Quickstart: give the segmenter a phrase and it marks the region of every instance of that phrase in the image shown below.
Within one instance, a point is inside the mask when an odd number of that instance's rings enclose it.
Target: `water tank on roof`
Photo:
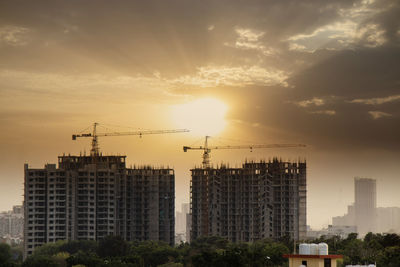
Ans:
[[[305,243],[301,243],[299,246],[299,254],[304,255],[310,255],[310,244]]]
[[[318,245],[319,255],[328,255],[328,245],[325,243],[319,243]]]
[[[310,245],[310,254],[312,255],[316,255],[320,254],[318,252],[318,245],[313,243],[311,244]]]

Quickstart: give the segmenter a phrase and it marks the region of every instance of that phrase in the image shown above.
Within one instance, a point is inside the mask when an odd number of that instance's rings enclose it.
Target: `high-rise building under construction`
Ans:
[[[54,242],[58,240],[98,240],[110,235],[118,235],[127,240],[148,240],[163,241],[172,245],[174,241],[174,182],[175,178],[173,169],[148,167],[132,168],[126,168],[125,156],[108,156],[96,155],[94,156],[59,156],[58,161],[58,168],[53,164],[47,164],[44,169],[32,169],[25,165],[25,186],[24,199],[25,203],[24,248],[24,257],[32,254],[34,248],[48,242]]]
[[[287,236],[297,240],[305,238],[306,234],[306,162],[285,162],[275,159],[269,162],[252,162],[244,163],[242,168],[231,168],[225,165],[215,168],[198,168],[192,169],[191,194],[191,215],[192,219],[191,240],[203,236],[220,236],[234,242],[247,242],[267,238],[278,238]]]

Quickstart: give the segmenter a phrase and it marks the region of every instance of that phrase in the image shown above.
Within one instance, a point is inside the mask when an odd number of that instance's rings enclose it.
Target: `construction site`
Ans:
[[[267,162],[263,161],[257,162],[244,162],[241,168],[231,168],[225,164],[215,168],[210,163],[210,154],[213,149],[247,149],[290,148],[305,147],[301,144],[275,144],[235,146],[209,146],[207,136],[203,146],[195,147],[183,147],[184,151],[195,150],[203,151],[202,167],[191,169],[190,202],[191,206],[191,230],[190,234],[191,240],[204,236],[221,236],[233,242],[250,242],[266,238],[275,238],[288,237],[295,240],[304,239],[306,235],[306,162],[285,162],[276,158]]]
[[[81,155],[77,156],[65,155],[58,157],[58,164],[48,164],[42,169],[32,169],[25,163],[24,199],[25,203],[24,244],[24,257],[30,256],[35,248],[49,242],[55,242],[59,240],[99,240],[110,235],[119,236],[128,241],[136,240],[140,241],[149,240],[162,241],[174,245],[175,179],[174,170],[168,167],[164,168],[157,168],[152,166],[126,167],[126,156],[104,156],[99,152],[98,141],[98,136],[111,136],[157,134],[187,132],[187,130],[166,130],[99,134],[94,123],[93,132],[72,136],[73,140],[82,137],[92,138],[92,147],[90,155]]]
[[[180,133],[188,130],[169,130],[126,132],[98,133],[96,122],[91,133],[75,134],[71,139],[90,138],[92,145],[90,155],[63,155],[58,157],[58,164],[46,164],[44,168],[34,169],[25,164],[24,257],[31,255],[35,248],[49,242],[55,242],[59,240],[100,240],[110,235],[119,236],[128,241],[143,241],[147,240],[162,241],[174,246],[175,230],[175,173],[172,168],[166,167],[143,166],[126,168],[126,156],[105,156],[99,151],[98,138],[108,136]],[[195,150],[203,151],[202,167],[191,169],[190,198],[190,240],[205,236],[220,236],[234,242],[249,242],[267,238],[289,237],[296,240],[301,239],[306,236],[306,162],[286,162],[276,159],[266,162],[245,162],[241,168],[231,168],[225,164],[214,168],[210,162],[210,151],[216,149],[296,148],[305,146],[297,144],[277,144],[242,146],[209,146],[206,136],[204,146],[196,147],[183,146],[184,151]]]
[[[278,238],[287,236],[295,240],[303,239],[306,235],[306,162],[289,163],[274,159],[268,162],[245,162],[241,168],[231,168],[225,164],[215,168],[196,168],[191,170],[192,176],[190,196],[191,196],[191,205],[192,227],[190,236],[192,240],[202,236],[221,236],[233,242],[250,242],[266,238]]]

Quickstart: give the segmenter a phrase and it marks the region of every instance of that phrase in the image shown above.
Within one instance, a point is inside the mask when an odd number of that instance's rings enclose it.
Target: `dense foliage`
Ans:
[[[338,237],[322,238],[316,240],[313,242],[326,242],[329,247],[329,254],[340,254],[344,256],[343,261],[344,265],[349,264],[354,264],[375,263],[379,266],[391,267],[400,266],[400,236],[396,234],[376,234],[368,233],[363,240],[357,238],[357,234],[354,233],[349,235],[345,240]]]
[[[61,241],[47,244],[36,249],[34,254],[22,262],[19,253],[16,254],[16,249],[4,244],[0,244],[0,267],[11,267],[15,266],[30,267],[42,266],[59,267],[107,267],[111,266],[122,267],[180,267],[187,266],[200,267],[205,266],[232,267],[241,266],[256,267],[267,266],[284,267],[288,266],[287,260],[282,257],[283,254],[291,253],[294,245],[291,240],[284,238],[278,241],[264,240],[251,243],[232,243],[222,238],[216,237],[201,238],[189,244],[185,243],[173,247],[161,242],[127,242],[118,237],[110,237],[98,242],[92,241]],[[378,266],[392,267],[400,265],[400,236],[395,234],[375,234],[369,233],[362,239],[357,239],[357,234],[351,234],[345,240],[338,237],[321,238],[311,241],[315,243],[326,242],[329,246],[329,253],[345,255],[343,261],[339,266],[349,264],[372,263],[376,262]]]

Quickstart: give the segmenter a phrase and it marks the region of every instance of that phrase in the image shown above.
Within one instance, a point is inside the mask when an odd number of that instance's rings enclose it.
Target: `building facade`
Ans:
[[[336,216],[332,218],[332,225],[335,226],[355,226],[355,209],[354,204],[350,204],[352,205],[348,205],[346,214],[342,216]]]
[[[60,156],[58,160],[58,168],[53,164],[47,164],[44,169],[32,169],[25,165],[25,184],[24,198],[25,202],[24,247],[24,257],[32,254],[34,248],[48,242],[54,242],[58,240],[98,240],[110,235],[118,235],[127,240],[158,240],[173,244],[174,240],[174,171],[168,168],[160,169],[150,167],[136,168],[126,168],[125,156]]]
[[[249,163],[244,163],[242,168],[230,168],[223,165],[218,168],[210,168],[204,169],[200,168],[192,169],[191,192],[191,213],[192,221],[190,237],[191,241],[202,236],[219,236],[224,237],[233,242],[250,242],[266,238],[276,238],[288,236],[297,240],[306,237],[306,163],[295,163],[283,162],[275,159],[271,162]]]
[[[307,232],[307,223],[306,219],[307,215],[306,204],[307,206],[306,169],[306,162],[285,162],[276,159],[268,163],[268,168],[272,176],[273,186],[274,208],[274,238],[276,238],[288,236],[295,240],[305,239]]]
[[[24,215],[23,210],[23,205],[19,205],[15,206],[14,205],[12,210],[0,213],[0,239],[9,243],[21,243],[23,238]],[[6,241],[10,239],[10,242]]]
[[[376,180],[368,178],[361,178],[355,177],[355,201],[354,205],[355,209],[355,225],[356,225],[360,235],[364,235],[370,232],[376,232],[377,228],[377,203],[376,184]]]

